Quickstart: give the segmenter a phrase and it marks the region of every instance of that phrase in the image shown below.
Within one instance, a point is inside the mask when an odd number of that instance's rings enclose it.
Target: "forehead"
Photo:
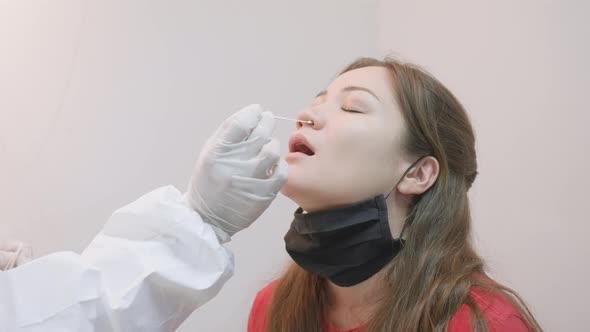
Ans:
[[[336,78],[329,86],[327,90],[336,92],[348,86],[357,86],[369,89],[379,96],[381,100],[390,100],[393,96],[393,86],[390,72],[385,67],[372,66],[370,67],[359,68],[344,73]]]

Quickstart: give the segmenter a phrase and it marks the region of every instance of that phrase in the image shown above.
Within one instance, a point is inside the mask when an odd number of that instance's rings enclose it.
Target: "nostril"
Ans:
[[[298,122],[296,124],[296,128],[298,129],[306,125],[307,125],[313,128],[315,123],[314,122],[313,120],[298,120]]]

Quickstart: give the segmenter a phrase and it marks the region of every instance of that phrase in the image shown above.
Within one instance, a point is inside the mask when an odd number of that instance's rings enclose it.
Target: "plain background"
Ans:
[[[338,70],[357,57],[395,55],[424,66],[447,85],[465,105],[476,129],[479,175],[471,192],[475,242],[495,277],[517,290],[527,301],[546,331],[586,331],[590,325],[588,276],[590,255],[588,205],[590,135],[586,91],[590,86],[590,23],[587,19],[590,9],[587,1],[270,1],[64,1],[0,1],[0,238],[20,239],[33,245],[37,256],[64,249],[80,252],[116,208],[161,185],[172,184],[183,190],[202,144],[222,120],[246,104],[259,103],[278,115],[293,116],[333,79]],[[256,291],[278,275],[288,262],[282,239],[296,205],[281,195],[256,224],[237,235],[229,245],[236,255],[236,273],[216,298],[193,314],[178,331],[244,331],[251,303]],[[275,134],[284,145],[294,125],[278,121]]]

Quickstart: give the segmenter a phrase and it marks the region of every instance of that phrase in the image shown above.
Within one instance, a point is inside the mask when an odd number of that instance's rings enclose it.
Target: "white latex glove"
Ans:
[[[21,265],[31,260],[33,255],[32,254],[32,247],[21,242],[15,241],[0,241],[0,271],[4,270],[8,270]]]
[[[249,226],[265,211],[287,179],[287,163],[280,158],[279,142],[271,137],[274,127],[274,118],[271,112],[263,112],[259,105],[249,105],[226,119],[204,146],[197,161],[196,168],[190,182],[186,198],[189,203],[207,223],[211,224],[222,241],[226,241],[235,233]]]

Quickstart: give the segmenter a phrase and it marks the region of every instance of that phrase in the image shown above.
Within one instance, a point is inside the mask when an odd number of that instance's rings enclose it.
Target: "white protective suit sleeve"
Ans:
[[[104,228],[94,239],[81,255],[70,252],[60,252],[37,259],[15,269],[0,273],[0,331],[38,332],[59,331],[125,331],[173,331],[197,308],[216,295],[227,280],[232,276],[234,264],[231,252],[223,246],[210,225],[203,222],[198,213],[188,206],[182,194],[172,186],[158,189],[145,195],[136,201],[114,212]]]

